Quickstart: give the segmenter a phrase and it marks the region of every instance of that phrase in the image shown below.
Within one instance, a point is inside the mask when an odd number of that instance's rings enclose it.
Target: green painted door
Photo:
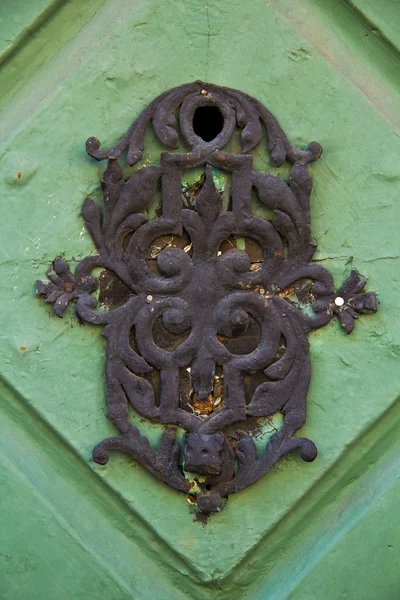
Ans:
[[[2,0],[0,14],[1,162],[0,277],[2,293],[0,442],[1,482],[0,598],[6,600],[193,599],[312,600],[397,600],[400,596],[400,522],[397,516],[400,493],[399,319],[400,121],[400,4],[391,0],[343,2],[337,0],[173,1],[151,0],[34,0],[30,2]],[[318,244],[317,259],[331,270],[339,286],[353,266],[368,278],[381,303],[377,314],[359,322],[349,338],[336,322],[310,336],[313,375],[308,397],[308,419],[302,433],[315,441],[320,451],[316,461],[306,465],[290,454],[257,483],[229,499],[226,508],[203,524],[197,521],[185,496],[167,487],[126,456],[115,453],[106,467],[91,462],[92,447],[115,431],[107,419],[104,392],[104,341],[96,327],[81,327],[69,309],[61,321],[35,296],[34,279],[44,277],[48,265],[60,252],[71,265],[94,251],[79,210],[87,194],[97,197],[103,167],[86,156],[83,143],[92,134],[111,146],[153,97],[169,88],[198,79],[240,89],[259,99],[276,115],[291,141],[301,147],[314,138],[322,144],[325,154],[309,168],[314,179],[311,214],[313,235]],[[154,444],[158,444],[159,426],[136,420]],[[275,172],[266,153],[256,150],[258,169]],[[160,149],[150,138],[144,159],[152,163]]]

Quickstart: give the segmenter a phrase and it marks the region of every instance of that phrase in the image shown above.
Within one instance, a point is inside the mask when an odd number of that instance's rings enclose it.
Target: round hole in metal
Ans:
[[[193,118],[193,129],[196,135],[203,139],[204,141],[209,142],[215,139],[223,129],[224,123],[224,119],[220,109],[216,106],[201,106],[196,109]]]

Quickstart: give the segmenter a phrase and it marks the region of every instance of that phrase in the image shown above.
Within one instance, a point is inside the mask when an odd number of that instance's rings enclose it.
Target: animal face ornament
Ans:
[[[222,499],[251,485],[287,453],[299,449],[302,460],[313,461],[318,453],[313,441],[295,435],[306,419],[306,399],[311,373],[307,334],[338,316],[345,331],[350,334],[360,313],[377,311],[375,293],[362,293],[366,281],[354,270],[335,294],[332,276],[322,265],[311,261],[316,248],[310,239],[310,198],[312,183],[306,166],[320,156],[323,148],[313,141],[304,152],[292,146],[273,115],[255,99],[235,90],[197,82],[166,91],[148,106],[114,147],[102,150],[96,137],[87,139],[87,153],[97,160],[109,159],[102,181],[104,200],[102,211],[93,199],[86,198],[81,212],[99,254],[82,259],[72,274],[66,262],[56,257],[47,283],[37,282],[38,293],[54,306],[54,312],[61,317],[68,303],[74,301],[80,322],[103,325],[107,344],[105,369],[106,373],[108,416],[120,435],[101,441],[93,450],[94,461],[105,465],[112,449],[129,454],[163,482],[182,492],[196,493],[199,512],[218,512],[223,506]],[[105,312],[96,309],[98,280],[90,273],[101,266],[123,285],[128,294],[125,303]],[[151,121],[157,138],[170,150],[161,153],[159,164],[139,168],[125,181],[118,158],[127,150],[127,163],[132,166],[141,160],[145,132]],[[252,436],[245,431],[245,420],[272,416],[280,411],[284,424],[271,436],[264,452],[258,457]],[[253,170],[252,152],[260,143],[264,126],[272,161],[279,166],[286,160],[291,164],[289,185],[277,176]],[[128,404],[139,414],[164,426],[157,451],[128,419]],[[202,166],[205,173],[186,208],[182,199],[182,172]],[[263,254],[258,262],[252,262],[248,252],[235,248],[222,252],[223,241],[240,237],[255,241]],[[186,247],[165,247],[152,261],[148,250],[162,236],[188,240]],[[314,310],[303,312],[290,291],[305,283]],[[224,210],[221,194],[214,183],[214,173],[226,173],[230,200]],[[253,215],[251,197],[254,189],[260,202],[274,213],[272,221]],[[162,207],[160,216],[147,220],[146,210],[154,198],[157,185],[161,185]],[[240,130],[241,153],[228,151],[236,130]],[[182,449],[176,439],[178,427],[184,429]],[[184,151],[174,151],[184,141]]]

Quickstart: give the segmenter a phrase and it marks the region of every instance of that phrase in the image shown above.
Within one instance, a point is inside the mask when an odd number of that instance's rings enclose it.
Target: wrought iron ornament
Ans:
[[[81,212],[99,255],[85,257],[72,273],[66,262],[59,257],[54,260],[48,283],[37,282],[38,291],[61,318],[68,303],[74,300],[80,321],[105,326],[103,334],[107,340],[106,369],[108,417],[121,435],[101,441],[93,450],[94,461],[105,465],[112,449],[127,453],[170,487],[195,495],[199,511],[207,513],[221,510],[223,498],[252,484],[287,453],[298,448],[303,461],[313,461],[318,453],[312,440],[294,436],[306,420],[306,399],[311,373],[307,333],[327,324],[336,315],[347,334],[352,332],[357,314],[377,311],[376,294],[362,292],[365,282],[354,270],[335,294],[332,275],[320,264],[311,261],[317,245],[310,241],[310,196],[313,183],[306,166],[320,156],[323,148],[313,141],[304,152],[292,146],[273,115],[256,100],[237,90],[197,82],[177,87],[159,96],[145,109],[114,148],[102,149],[96,137],[86,141],[87,153],[97,160],[109,159],[102,181],[104,199],[103,212],[92,198],[85,199]],[[145,133],[150,121],[159,140],[167,147],[176,150],[182,137],[187,152],[162,152],[159,164],[139,168],[125,182],[118,159],[126,149],[128,165],[135,165],[142,157]],[[91,274],[97,266],[111,271],[130,292],[125,304],[107,311],[94,310],[98,302],[91,294],[98,288],[98,279]],[[272,435],[262,456],[257,456],[253,437],[244,431],[246,419],[270,416],[277,412],[283,414],[283,426]],[[271,174],[253,170],[252,151],[260,142],[264,125],[272,161],[279,166],[287,159],[292,165],[289,184]],[[155,450],[128,418],[128,404],[142,416],[165,425],[159,448]],[[205,177],[188,209],[182,204],[182,171],[204,165]],[[263,261],[253,266],[248,253],[235,248],[222,253],[219,249],[224,240],[241,235],[256,241],[262,247]],[[186,248],[168,247],[158,254],[156,268],[151,269],[146,252],[158,237],[189,235],[190,243]],[[305,312],[290,300],[290,289],[304,281],[312,281],[313,311]],[[228,173],[231,183],[229,207],[223,212],[221,195],[214,183],[212,168]],[[150,221],[144,216],[160,181],[162,193],[162,215]],[[255,188],[259,200],[275,214],[271,221],[252,214],[251,189]],[[237,129],[241,130],[241,153],[224,151]],[[183,456],[176,438],[178,426],[185,430]],[[169,337],[173,342],[167,347],[158,341]],[[190,384],[185,392],[183,379]],[[179,110],[179,128],[175,117]]]

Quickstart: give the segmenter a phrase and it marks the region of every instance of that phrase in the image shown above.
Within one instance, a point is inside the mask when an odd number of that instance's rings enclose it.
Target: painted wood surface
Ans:
[[[1,483],[0,597],[6,600],[173,599],[211,599],[394,600],[400,597],[400,529],[396,515],[400,491],[399,390],[400,323],[398,318],[399,268],[400,170],[399,4],[385,0],[379,4],[362,0],[347,3],[330,0],[180,1],[87,0],[53,3],[34,0],[26,12],[16,3],[6,2],[1,15],[0,184],[2,208],[0,223],[0,271],[2,292],[0,441]],[[60,321],[35,298],[34,284],[60,250],[71,264],[94,250],[80,215],[81,202],[89,193],[98,198],[102,166],[85,156],[84,141],[94,134],[106,145],[114,143],[148,102],[164,90],[197,79],[238,88],[258,98],[276,115],[292,142],[302,147],[314,138],[322,144],[325,154],[311,169],[315,184],[312,200],[312,231],[318,243],[317,259],[328,265],[339,285],[353,266],[369,279],[369,289],[378,292],[379,313],[359,323],[349,339],[336,322],[310,336],[313,376],[308,399],[308,422],[302,433],[318,443],[319,458],[309,466],[289,455],[258,483],[229,500],[226,508],[204,526],[196,521],[184,496],[166,487],[127,457],[116,454],[104,468],[91,462],[91,448],[114,431],[105,418],[103,367],[104,342],[96,328],[79,326],[70,312]],[[133,418],[157,445],[160,429],[132,414]],[[275,170],[257,148],[257,168],[286,175],[285,168]],[[150,137],[144,160],[152,162],[161,148]]]

